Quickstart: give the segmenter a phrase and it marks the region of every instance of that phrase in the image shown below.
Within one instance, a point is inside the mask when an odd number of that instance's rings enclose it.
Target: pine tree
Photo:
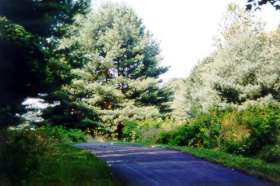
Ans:
[[[158,44],[152,38],[151,34],[147,32],[142,23],[133,10],[123,5],[107,3],[103,5],[97,10],[85,16],[79,16],[73,26],[68,29],[68,36],[61,40],[59,49],[67,50],[69,48],[75,48],[68,56],[68,60],[72,66],[79,67],[73,69],[72,73],[75,77],[70,84],[64,86],[63,90],[67,92],[71,101],[84,103],[91,109],[96,111],[101,121],[103,126],[111,132],[115,131],[122,127],[124,119],[143,119],[162,116],[160,115],[170,111],[169,102],[172,97],[172,92],[167,88],[162,86],[157,78],[163,73],[167,71],[167,67],[160,67],[159,48]]]

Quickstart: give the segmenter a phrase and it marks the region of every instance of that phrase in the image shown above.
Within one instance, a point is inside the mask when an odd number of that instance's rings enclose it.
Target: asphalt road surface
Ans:
[[[120,180],[123,185],[132,186],[210,186],[256,186],[271,185],[267,182],[262,180],[245,174],[238,171],[197,158],[191,155],[173,150],[161,148],[152,148],[135,145],[129,145],[105,143],[95,143],[91,144],[87,143],[78,145],[76,147],[88,149],[98,157],[106,161],[111,167],[114,173]]]

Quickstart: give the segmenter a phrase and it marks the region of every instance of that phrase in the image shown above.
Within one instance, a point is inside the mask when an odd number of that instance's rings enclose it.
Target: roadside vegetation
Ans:
[[[280,84],[278,55],[280,50],[277,41],[280,35],[279,29],[270,33],[265,33],[260,23],[255,19],[253,14],[244,11],[232,3],[228,8],[224,21],[225,27],[221,27],[221,34],[218,38],[217,47],[215,52],[195,67],[190,76],[183,81],[170,82],[171,86],[180,87],[173,103],[178,105],[173,107],[173,117],[160,120],[150,120],[140,121],[134,120],[126,121],[123,133],[124,141],[128,141],[146,144],[164,144],[170,147],[175,147],[200,157],[242,170],[250,174],[260,176],[269,180],[279,183],[280,142],[279,88]],[[185,90],[185,94],[180,93],[183,86]],[[268,50],[272,54],[268,56]]]
[[[162,146],[165,147],[172,148],[186,153],[191,154],[197,157],[207,160],[211,162],[217,163],[233,169],[238,170],[245,173],[249,175],[255,176],[272,182],[279,185],[280,181],[279,177],[280,171],[280,163],[271,162],[267,162],[263,160],[257,158],[251,157],[247,157],[240,155],[236,155],[219,151],[218,150],[201,148],[188,147],[172,146],[168,145],[166,146]]]
[[[62,127],[43,127],[35,130],[26,129],[22,130],[17,130],[1,131],[0,154],[0,181],[1,185],[44,185],[48,184],[57,185],[107,185],[109,186],[116,185],[117,181],[113,179],[113,176],[109,168],[106,163],[98,159],[88,151],[75,148],[71,146],[71,144],[85,141],[85,136],[80,130],[67,130]]]
[[[168,124],[173,123],[169,121],[143,121],[139,122],[133,121],[129,121],[124,129],[124,141],[149,145],[163,145],[165,147],[174,148],[178,150],[192,154],[196,156],[240,170],[252,175],[261,177],[276,183],[280,182],[279,178],[280,172],[280,137],[279,133],[280,127],[280,114],[279,106],[268,105],[266,106],[250,107],[244,110],[239,110],[231,109],[224,111],[220,111],[216,109],[212,109],[209,113],[201,114],[194,118],[187,121],[174,129],[169,130]],[[168,126],[165,128],[161,127]]]

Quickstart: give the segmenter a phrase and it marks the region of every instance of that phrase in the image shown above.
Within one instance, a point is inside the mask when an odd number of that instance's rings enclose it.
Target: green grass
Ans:
[[[78,149],[68,145],[56,145],[53,152],[43,159],[41,161],[39,171],[33,176],[27,180],[26,185],[65,185],[69,186],[73,185],[94,186],[109,186],[118,185],[117,181],[114,179],[110,169],[106,164],[106,163],[98,159],[92,154],[85,150]]]
[[[243,156],[226,153],[214,150],[212,150],[201,148],[184,147],[172,146],[163,146],[174,149],[191,154],[197,157],[213,162],[224,165],[224,166],[240,170],[250,175],[256,176],[273,182],[277,184],[280,184],[280,163],[268,163],[262,160],[258,159],[248,158]]]
[[[46,156],[41,159],[39,164],[39,168],[29,176],[23,180],[20,185],[33,185],[39,186],[43,185],[66,186],[76,185],[91,186],[110,186],[119,185],[118,181],[114,178],[110,169],[105,162],[98,159],[92,154],[85,150],[78,149],[69,145],[55,145],[50,153]],[[5,185],[11,185],[8,180],[4,177],[0,178],[0,183],[8,183]]]

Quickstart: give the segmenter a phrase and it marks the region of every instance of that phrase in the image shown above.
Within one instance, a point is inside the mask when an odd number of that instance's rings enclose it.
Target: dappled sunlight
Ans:
[[[167,183],[176,183],[178,186],[189,181],[191,183],[198,182],[208,183],[210,182],[218,184],[240,183],[245,185],[249,183],[253,184],[262,185],[266,183],[251,177],[247,176],[235,170],[229,169],[219,165],[207,162],[207,161],[173,150],[158,148],[137,147],[136,149],[133,145],[111,145],[107,143],[87,144],[85,148],[90,149],[92,153],[96,154],[98,158],[105,160],[116,174],[130,184],[135,183],[146,185],[152,184],[157,185],[161,185]],[[106,153],[106,149],[110,149],[110,153]]]
[[[136,151],[125,151],[127,150],[119,151],[112,151],[109,153],[105,151],[104,153],[96,153],[95,151],[91,151],[94,153],[99,157],[101,158],[112,157],[130,156],[139,155],[164,155],[175,154],[179,152],[174,151],[170,151],[158,150],[152,151],[148,149],[146,150],[148,151],[141,151],[141,150],[134,152]]]

